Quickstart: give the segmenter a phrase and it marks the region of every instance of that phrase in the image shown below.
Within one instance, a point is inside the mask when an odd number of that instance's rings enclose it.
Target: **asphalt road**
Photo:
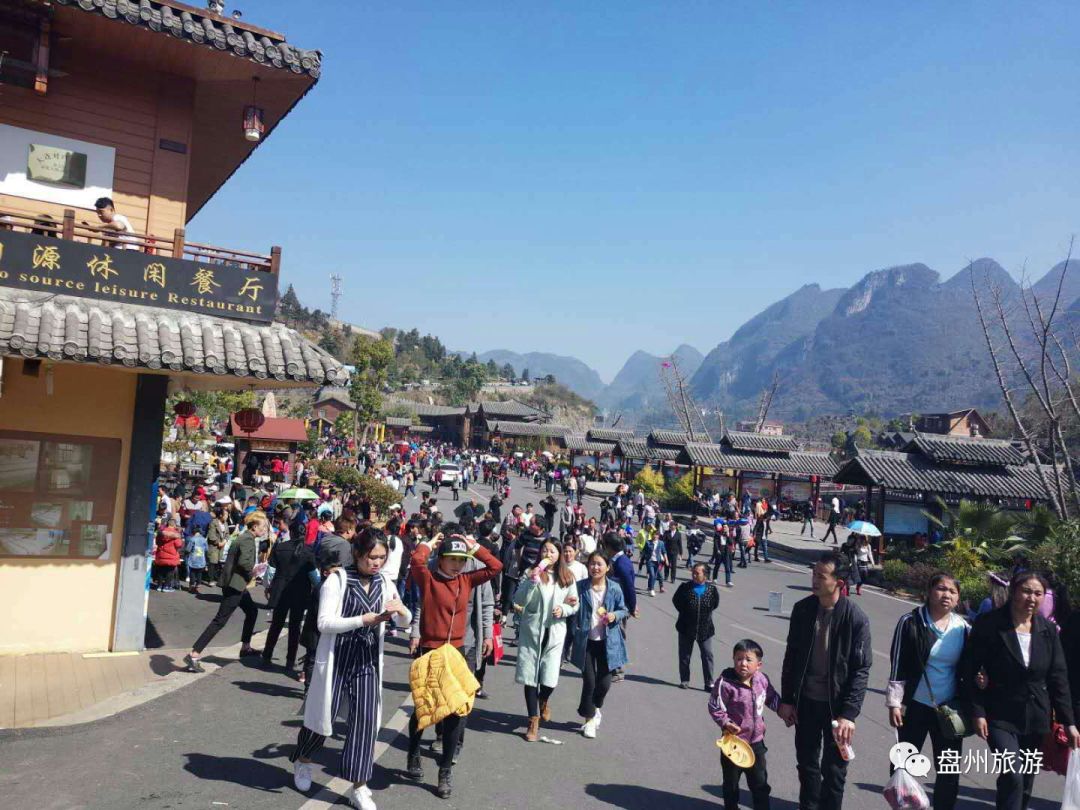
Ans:
[[[409,660],[403,639],[388,641],[384,695],[384,724],[373,786],[379,808],[603,808],[700,810],[720,805],[719,731],[707,714],[707,700],[695,663],[694,690],[678,689],[672,587],[650,599],[639,581],[642,616],[630,625],[628,678],[611,689],[598,739],[588,741],[577,732],[578,672],[567,666],[553,698],[553,719],[542,732],[564,744],[524,743],[524,699],[513,679],[513,645],[504,663],[487,674],[488,700],[479,700],[470,718],[463,757],[454,772],[455,796],[444,802],[433,794],[437,766],[425,746],[426,781],[418,785],[403,779],[405,738],[396,732],[404,725]],[[44,810],[79,808],[260,808],[290,810],[345,804],[345,798],[317,786],[333,782],[342,741],[332,738],[317,759],[316,786],[307,797],[294,791],[288,759],[300,722],[301,688],[277,669],[236,661],[187,687],[113,717],[84,726],[0,733],[0,793],[3,806]],[[714,648],[718,669],[729,662],[732,643],[745,636],[757,639],[766,650],[765,671],[777,685],[788,619],[768,611],[769,591],[782,592],[786,611],[809,592],[806,564],[779,561],[736,570],[735,589],[722,588]],[[884,709],[889,643],[896,619],[911,606],[886,594],[867,591],[857,599],[872,621],[875,656],[869,693],[853,741],[857,756],[848,773],[847,808],[883,808],[881,790],[888,775],[887,752],[894,739]],[[202,601],[182,593],[155,596],[151,609],[163,671],[180,664],[179,653],[215,612],[216,590]],[[766,738],[774,809],[796,808],[798,791],[792,732],[770,713]],[[962,779],[960,808],[993,807],[993,776],[969,774]],[[1053,810],[1059,807],[1063,778],[1045,773],[1037,779],[1033,810]],[[511,502],[538,501],[540,494],[516,477]],[[239,640],[239,614],[214,642],[223,647]],[[446,515],[453,509],[449,493],[444,493]]]

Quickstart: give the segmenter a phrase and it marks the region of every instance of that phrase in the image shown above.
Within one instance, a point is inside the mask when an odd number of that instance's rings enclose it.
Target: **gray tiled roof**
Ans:
[[[669,430],[653,430],[648,435],[647,440],[650,445],[664,445],[677,447],[681,447],[693,440],[689,433]],[[699,434],[697,438],[705,438],[711,441],[711,437],[706,434]]]
[[[486,424],[489,432],[496,433],[506,436],[535,436],[559,438],[563,438],[571,432],[569,427],[551,424],[541,424],[530,422],[523,422],[488,420]]]
[[[335,401],[346,406],[350,409],[354,409],[355,407],[350,398],[347,388],[336,386],[323,386],[317,393],[314,402],[316,406],[325,402]]]
[[[388,427],[407,428],[411,427],[412,423],[411,417],[395,417],[391,416],[384,419],[384,424]]]
[[[678,448],[650,446],[645,439],[630,438],[632,439],[622,439],[617,442],[614,450],[614,454],[625,458],[646,460],[651,461],[664,460],[675,461],[680,453]]]
[[[962,464],[991,465],[1021,465],[1026,463],[1027,459],[1023,453],[1007,440],[959,437],[919,434],[903,449],[907,452],[917,451],[939,462],[950,462]]]
[[[397,398],[390,398],[385,401],[384,408],[404,406],[419,417],[435,417],[458,416],[464,415],[466,408],[430,404]]]
[[[727,431],[721,442],[728,445],[733,449],[738,450],[768,452],[793,452],[799,450],[798,445],[794,438],[789,436],[773,436],[750,432],[734,431]]]
[[[600,454],[608,454],[612,452],[616,443],[612,441],[593,441],[588,439],[585,435],[579,434],[568,434],[564,439],[567,449],[573,451],[581,453]]]
[[[482,401],[478,403],[477,411],[482,411],[485,417],[532,419],[539,419],[545,417],[544,413],[538,409],[516,400],[502,401]]]
[[[818,475],[824,477],[833,477],[838,465],[828,453],[802,452],[778,453],[759,453],[735,450],[724,444],[688,443],[679,455],[679,461],[686,464],[795,475]]]
[[[833,478],[838,483],[883,486],[888,489],[916,492],[935,493],[973,497],[1047,500],[1047,495],[1034,464],[1003,466],[973,466],[940,464],[922,454],[891,451],[860,450],[857,455],[844,464]]]
[[[318,384],[345,384],[349,378],[346,369],[328,353],[282,324],[255,324],[174,310],[147,307],[0,287],[0,354],[78,362],[118,363],[131,368],[159,369]]]
[[[622,439],[635,438],[635,432],[630,429],[600,428],[592,428],[587,431],[587,435],[590,440],[597,441],[617,442]]]
[[[230,52],[238,57],[318,79],[320,74],[322,54],[317,50],[305,50],[249,30],[243,25],[202,8],[161,3],[154,0],[56,0],[57,4],[74,8],[165,34],[212,49]]]

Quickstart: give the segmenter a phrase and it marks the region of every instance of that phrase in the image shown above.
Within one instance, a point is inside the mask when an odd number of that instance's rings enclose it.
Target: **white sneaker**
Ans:
[[[376,805],[372,797],[370,789],[365,785],[360,787],[349,790],[347,794],[350,803],[359,810],[377,810]]]
[[[651,597],[655,597],[655,595],[656,595],[654,590],[650,589],[648,592],[649,596]]]
[[[593,720],[597,729],[600,727],[602,720],[602,715],[601,710],[597,709],[595,714]]]
[[[589,720],[583,725],[582,730],[583,736],[590,739],[596,738],[597,734],[597,726],[595,718]]]
[[[298,761],[294,765],[294,785],[299,792],[306,793],[312,788],[312,771],[310,763],[305,763]]]

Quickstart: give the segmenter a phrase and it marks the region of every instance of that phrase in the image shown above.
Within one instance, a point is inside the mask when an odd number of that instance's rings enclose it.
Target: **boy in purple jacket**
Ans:
[[[763,713],[766,706],[775,712],[780,705],[779,695],[773,688],[767,676],[762,671],[763,648],[753,639],[744,639],[736,643],[733,650],[733,667],[726,669],[714,683],[709,704],[709,712],[716,723],[727,733],[735,734],[750,744],[756,757],[754,765],[744,771],[726,757],[722,757],[724,810],[739,810],[739,784],[741,774],[745,772],[754,810],[769,810],[771,789],[768,783],[764,744],[765,726]]]

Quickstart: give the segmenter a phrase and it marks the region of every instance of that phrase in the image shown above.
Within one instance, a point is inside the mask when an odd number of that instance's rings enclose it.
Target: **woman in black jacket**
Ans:
[[[1051,729],[1051,710],[1055,711],[1057,721],[1066,726],[1071,748],[1080,747],[1080,734],[1074,722],[1065,656],[1056,628],[1037,612],[1047,588],[1044,578],[1032,572],[1022,572],[1011,578],[1008,603],[976,620],[969,641],[965,664],[967,684],[974,684],[976,673],[985,670],[987,685],[985,689],[969,688],[975,730],[995,752],[1012,752],[1020,762],[1022,750],[1039,750],[1044,735]],[[997,810],[1021,810],[1029,805],[1035,773],[1004,772],[997,777]]]
[[[931,739],[935,762],[940,762],[942,751],[951,752],[954,762],[959,762],[963,739],[943,737],[935,715],[935,706],[945,704],[956,706],[956,697],[966,695],[960,666],[970,628],[966,620],[955,612],[960,596],[958,584],[949,573],[940,572],[933,575],[928,584],[925,604],[902,616],[894,632],[890,655],[891,667],[886,699],[891,725],[897,730],[899,742],[909,742],[921,750],[928,734]],[[943,773],[938,769],[934,789],[934,810],[951,810],[955,807],[959,784],[959,773]],[[965,715],[967,707],[960,707]]]
[[[707,580],[706,574],[707,566],[703,563],[697,563],[692,568],[690,581],[682,583],[673,596],[673,605],[678,613],[676,628],[678,635],[678,646],[680,681],[680,688],[689,688],[691,658],[695,641],[699,647],[703,670],[705,691],[710,691],[713,683],[713,666],[712,639],[715,634],[712,613],[719,606],[719,593],[715,585]]]

